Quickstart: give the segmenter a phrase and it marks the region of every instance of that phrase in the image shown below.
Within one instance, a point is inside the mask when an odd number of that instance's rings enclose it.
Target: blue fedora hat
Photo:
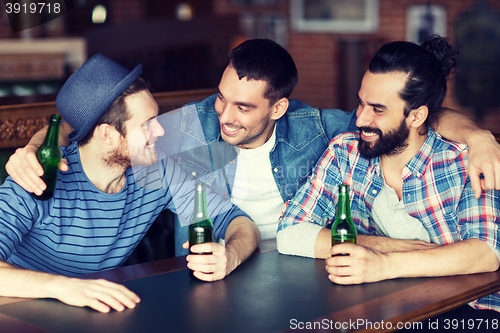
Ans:
[[[55,104],[57,108],[66,121],[72,126],[73,132],[67,137],[71,140],[76,141],[83,139],[116,98],[132,84],[142,73],[142,64],[140,64],[130,71],[100,53],[90,58],[77,70],[73,73],[60,90],[56,98]]]

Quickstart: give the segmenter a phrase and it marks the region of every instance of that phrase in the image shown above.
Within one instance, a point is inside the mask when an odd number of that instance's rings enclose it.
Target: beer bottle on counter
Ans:
[[[355,244],[356,242],[357,232],[356,227],[351,217],[350,211],[349,196],[349,185],[345,184],[341,184],[339,187],[339,194],[338,201],[337,214],[331,228],[332,238],[332,245],[348,242]]]
[[[200,182],[195,185],[195,200],[193,217],[189,226],[189,245],[190,247],[196,244],[211,242],[213,242],[213,225],[207,213],[206,197],[205,192],[205,185]],[[193,275],[193,272],[190,268],[189,273],[190,277],[195,280],[199,280]],[[199,254],[210,254],[208,253],[196,253]],[[190,254],[194,254],[191,251],[190,249]]]
[[[49,200],[53,195],[57,179],[59,169],[59,165],[62,156],[59,144],[59,132],[61,117],[59,114],[52,114],[46,136],[44,142],[38,149],[36,156],[43,169],[44,173],[41,179],[46,183],[46,188],[40,196],[32,195],[39,200]]]

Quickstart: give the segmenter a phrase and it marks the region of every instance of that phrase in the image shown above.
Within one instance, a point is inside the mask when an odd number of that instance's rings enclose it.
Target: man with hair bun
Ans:
[[[437,35],[429,37],[421,46],[413,43],[400,41],[385,44],[372,58],[358,93],[359,104],[356,124],[360,131],[338,135],[332,140],[308,181],[287,204],[286,210],[280,219],[277,238],[279,252],[286,254],[325,258],[330,281],[340,284],[357,284],[401,277],[441,276],[495,271],[499,268],[500,246],[500,192],[496,190],[483,191],[479,199],[475,198],[467,172],[469,152],[467,146],[444,139],[428,125],[439,114],[447,89],[447,79],[456,71],[456,53],[446,39]],[[330,226],[335,217],[338,198],[338,184],[347,183],[350,187],[351,215],[358,229],[357,244],[342,243],[332,247]],[[468,305],[443,316],[463,318],[499,318],[500,294],[496,293],[470,303],[475,308],[489,311],[476,311]],[[349,256],[335,256],[345,253]]]

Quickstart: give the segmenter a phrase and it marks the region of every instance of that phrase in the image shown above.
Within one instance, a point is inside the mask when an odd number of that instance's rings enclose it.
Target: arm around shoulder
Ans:
[[[43,180],[40,178],[43,174],[43,169],[38,162],[36,155],[39,146],[43,143],[47,129],[47,126],[34,135],[28,144],[24,147],[17,149],[13,155],[12,154],[5,166],[7,172],[17,184],[27,191],[39,195],[45,190],[46,186]],[[66,122],[61,123],[59,142],[61,146],[66,146],[70,143],[68,136],[72,131],[71,126]],[[63,171],[67,171],[68,167],[65,160],[63,159],[60,164],[60,169]]]
[[[466,143],[469,147],[469,163],[468,172],[475,195],[477,200],[480,196],[482,190],[500,189],[500,146],[490,131],[482,129],[466,116],[459,112],[448,108],[444,108],[432,125],[434,129],[446,138],[461,143]],[[484,178],[479,177],[483,174]]]

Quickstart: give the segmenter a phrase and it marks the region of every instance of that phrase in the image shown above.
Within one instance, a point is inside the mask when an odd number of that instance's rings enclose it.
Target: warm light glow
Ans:
[[[95,24],[101,24],[105,22],[106,20],[107,12],[106,8],[102,5],[98,5],[94,7],[92,14],[92,22]]]
[[[177,19],[183,21],[187,21],[192,19],[193,15],[193,13],[191,5],[187,3],[179,3],[177,6],[176,11],[177,15]]]

